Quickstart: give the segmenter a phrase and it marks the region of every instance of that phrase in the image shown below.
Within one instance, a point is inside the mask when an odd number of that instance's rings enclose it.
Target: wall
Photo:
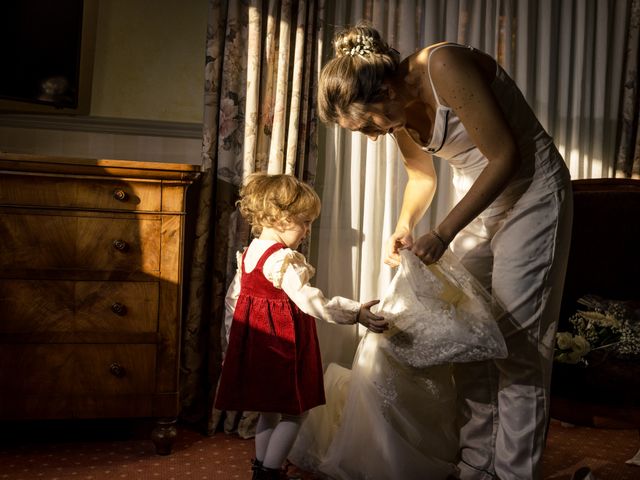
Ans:
[[[96,116],[197,123],[202,122],[207,0],[190,0],[179,2],[172,0],[102,0],[99,7],[91,109],[91,114]]]
[[[201,128],[203,109],[204,69],[208,0],[188,0],[181,2],[170,0],[99,0],[90,115],[82,117],[55,115],[26,115],[0,114],[0,150],[9,152],[166,162],[199,164],[201,157]]]

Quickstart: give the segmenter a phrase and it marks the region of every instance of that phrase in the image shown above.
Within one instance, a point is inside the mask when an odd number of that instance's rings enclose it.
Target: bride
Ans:
[[[451,252],[447,252],[437,264],[426,266],[409,250],[401,250],[402,263],[377,311],[389,321],[390,329],[381,334],[366,332],[359,345],[351,370],[331,363],[325,373],[326,405],[312,409],[288,458],[292,463],[323,478],[343,480],[435,480],[457,477],[458,431],[456,424],[456,391],[452,376],[452,363],[506,357],[506,347],[495,320],[505,313],[461,265]]]

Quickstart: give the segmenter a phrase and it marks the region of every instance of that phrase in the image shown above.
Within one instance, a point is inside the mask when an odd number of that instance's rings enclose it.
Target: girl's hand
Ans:
[[[442,256],[449,244],[436,232],[432,231],[422,236],[415,242],[411,248],[411,251],[415,254],[427,265],[437,262]]]
[[[403,248],[411,248],[413,245],[413,238],[410,232],[404,229],[396,230],[388,240],[386,244],[386,256],[384,263],[392,267],[397,267],[400,263],[399,250]]]
[[[371,312],[371,307],[379,303],[379,300],[375,300],[362,304],[357,316],[356,322],[360,323],[374,333],[380,333],[388,329],[388,322],[384,320],[384,317],[376,315]]]

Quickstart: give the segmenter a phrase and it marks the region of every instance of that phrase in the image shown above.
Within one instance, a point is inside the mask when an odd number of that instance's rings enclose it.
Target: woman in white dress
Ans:
[[[555,335],[570,240],[572,213],[572,200],[569,172],[553,141],[538,120],[514,82],[492,57],[471,47],[449,43],[433,44],[400,61],[398,53],[389,47],[376,30],[364,23],[339,33],[334,40],[336,56],[324,66],[319,81],[318,109],[321,120],[364,133],[374,141],[380,135],[393,134],[402,154],[408,176],[402,207],[394,234],[389,240],[387,264],[398,265],[400,248],[408,248],[427,264],[438,261],[449,247],[469,271],[504,305],[509,315],[500,324],[509,352],[507,359],[456,364],[453,372],[459,397],[459,476],[463,479],[541,479],[541,462],[548,422],[550,379]],[[433,155],[447,161],[453,168],[457,203],[434,230],[414,240],[411,232],[431,203],[437,183]],[[412,392],[398,400],[412,403]],[[367,451],[367,437],[358,448]]]

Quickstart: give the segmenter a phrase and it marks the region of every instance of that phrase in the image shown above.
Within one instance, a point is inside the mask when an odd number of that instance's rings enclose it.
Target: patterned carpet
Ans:
[[[221,433],[209,438],[186,427],[179,427],[172,454],[165,456],[158,456],[148,434],[152,426],[132,426],[126,423],[119,425],[109,425],[103,422],[77,423],[66,429],[66,424],[47,422],[42,424],[42,431],[38,432],[38,424],[29,424],[27,428],[30,436],[24,431],[16,431],[16,426],[12,425],[11,430],[18,438],[9,439],[6,432],[0,432],[2,439],[0,446],[0,479],[21,480],[114,480],[118,479],[141,480],[237,480],[250,479],[248,464],[253,452],[253,442]]]
[[[124,479],[147,480],[249,480],[251,476],[248,466],[253,453],[253,441],[222,433],[207,437],[186,427],[180,427],[172,455],[158,456],[148,438],[149,425],[132,426],[130,422],[121,424],[114,422],[104,423],[82,422],[75,424],[53,422],[32,424],[0,424],[0,480],[109,480]],[[640,480],[640,466],[625,465],[625,461],[633,456],[640,446],[640,438],[635,430],[569,427],[554,421],[551,426],[545,457],[545,480],[569,480],[576,469],[587,464],[593,470],[598,480]]]
[[[548,437],[544,458],[544,479],[555,480],[570,480],[572,473],[582,466],[589,466],[597,480],[640,480],[640,466],[629,465],[624,463],[634,456],[640,447],[640,436],[637,430],[596,428],[565,426],[557,421],[552,421]]]

